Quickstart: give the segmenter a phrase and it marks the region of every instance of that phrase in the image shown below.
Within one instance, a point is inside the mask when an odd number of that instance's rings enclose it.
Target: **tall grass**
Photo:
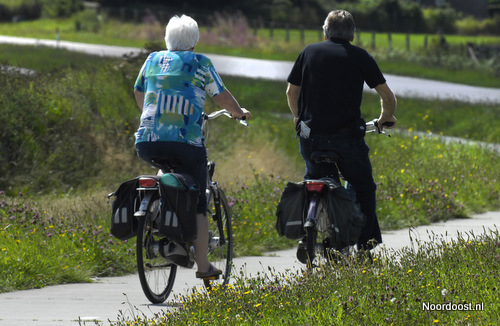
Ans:
[[[431,234],[428,242],[413,242],[416,250],[407,247],[397,252],[383,251],[373,259],[373,264],[350,259],[349,265],[321,266],[312,271],[292,271],[285,273],[269,272],[250,279],[238,277],[232,285],[215,287],[208,292],[201,290],[177,296],[178,308],[157,314],[154,318],[138,317],[134,320],[118,315],[118,320],[110,325],[256,325],[275,325],[279,324],[302,325],[496,325],[500,318],[499,301],[497,297],[500,260],[500,239],[497,229],[484,235],[461,234],[452,242]]]

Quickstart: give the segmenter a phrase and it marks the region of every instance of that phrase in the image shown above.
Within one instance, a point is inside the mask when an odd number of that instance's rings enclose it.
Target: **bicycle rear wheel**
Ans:
[[[153,303],[161,303],[165,301],[171,292],[175,279],[177,270],[177,266],[169,262],[159,254],[159,247],[162,237],[156,236],[152,225],[151,212],[139,220],[136,251],[137,255],[137,265],[140,282],[144,293],[149,300]]]
[[[230,211],[226,196],[222,190],[217,188],[212,190],[211,198],[208,204],[208,213],[207,215],[209,223],[209,239],[208,258],[212,265],[222,270],[223,272],[220,280],[204,280],[205,286],[209,289],[214,284],[226,284],[229,282],[232,266],[233,235],[232,232],[232,223]]]

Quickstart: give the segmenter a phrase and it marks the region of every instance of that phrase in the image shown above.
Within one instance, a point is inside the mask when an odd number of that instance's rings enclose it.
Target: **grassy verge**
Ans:
[[[372,264],[351,260],[349,265],[321,266],[309,274],[302,271],[258,276],[252,279],[238,278],[235,283],[225,287],[217,287],[208,292],[201,290],[194,293],[178,296],[175,301],[180,303],[177,310],[161,313],[152,319],[138,317],[131,322],[122,317],[111,325],[212,325],[275,325],[279,324],[312,325],[492,325],[497,323],[500,317],[500,302],[497,297],[500,262],[500,238],[497,230],[485,235],[477,237],[462,233],[457,239],[450,242],[433,236],[429,242],[414,243],[418,251],[407,248],[394,253],[380,252]]]
[[[76,52],[71,52],[67,50],[47,47],[23,46],[0,44],[0,64],[19,67],[28,68],[43,73],[47,73],[55,70],[59,70],[69,66],[79,69],[87,68],[91,66],[111,64],[114,60],[98,56],[91,56]],[[37,52],[37,56],[32,54]]]
[[[123,244],[108,236],[110,206],[105,203],[105,195],[116,189],[120,182],[139,174],[153,172],[134,154],[132,134],[137,125],[138,115],[131,92],[131,86],[142,63],[141,59],[83,68],[70,66],[39,75],[36,79],[24,76],[0,74],[4,87],[0,89],[0,135],[0,161],[0,183],[5,191],[0,199],[0,264],[3,271],[0,292],[66,282],[85,281],[95,275],[113,275],[127,273],[134,269],[133,241]],[[386,229],[418,225],[499,208],[498,155],[473,146],[461,144],[445,144],[437,140],[411,134],[411,130],[420,130],[459,136],[468,135],[470,139],[499,142],[498,111],[492,106],[462,104],[449,102],[400,99],[398,115],[401,129],[410,131],[409,135],[396,134],[391,138],[368,135],[376,181],[379,185],[378,200],[379,216],[382,227]],[[290,247],[295,243],[278,237],[274,229],[276,204],[286,181],[297,181],[302,178],[303,168],[286,103],[284,83],[233,78],[223,78],[240,103],[253,111],[252,128],[244,128],[228,119],[214,120],[209,137],[210,157],[217,162],[216,177],[227,191],[233,210],[236,255],[260,254],[266,251]],[[377,97],[366,95],[364,107],[367,118],[375,118],[379,113]],[[38,54],[49,58],[52,52],[40,48]],[[207,102],[207,111],[215,109],[213,102]],[[31,108],[29,112],[18,108]]]

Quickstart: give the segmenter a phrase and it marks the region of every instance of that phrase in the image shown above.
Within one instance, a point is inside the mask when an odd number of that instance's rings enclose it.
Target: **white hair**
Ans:
[[[165,38],[166,46],[168,50],[173,51],[182,51],[189,50],[195,46],[198,42],[199,38],[199,31],[197,22],[191,17],[186,15],[182,15],[181,17],[176,16],[172,17],[166,27]]]

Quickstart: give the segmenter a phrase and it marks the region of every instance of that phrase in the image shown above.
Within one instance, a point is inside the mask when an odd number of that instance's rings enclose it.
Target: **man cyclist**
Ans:
[[[396,124],[397,120],[394,116],[396,105],[396,99],[373,57],[366,51],[351,44],[354,38],[355,26],[353,17],[348,11],[336,10],[329,13],[323,25],[325,41],[306,46],[297,59],[288,77],[287,97],[289,106],[294,118],[295,127],[300,138],[300,152],[305,162],[305,179],[316,179],[328,176],[338,179],[337,167],[333,165],[323,165],[315,163],[310,160],[311,153],[318,150],[339,152],[341,159],[337,165],[345,179],[349,182],[354,190],[362,212],[366,217],[366,222],[357,244],[359,249],[369,250],[383,241],[376,214],[376,185],[373,179],[371,163],[368,155],[369,149],[364,140],[364,134],[359,127],[363,125],[360,108],[364,83],[375,89],[381,99],[381,113],[379,119],[380,129],[386,121]]]

